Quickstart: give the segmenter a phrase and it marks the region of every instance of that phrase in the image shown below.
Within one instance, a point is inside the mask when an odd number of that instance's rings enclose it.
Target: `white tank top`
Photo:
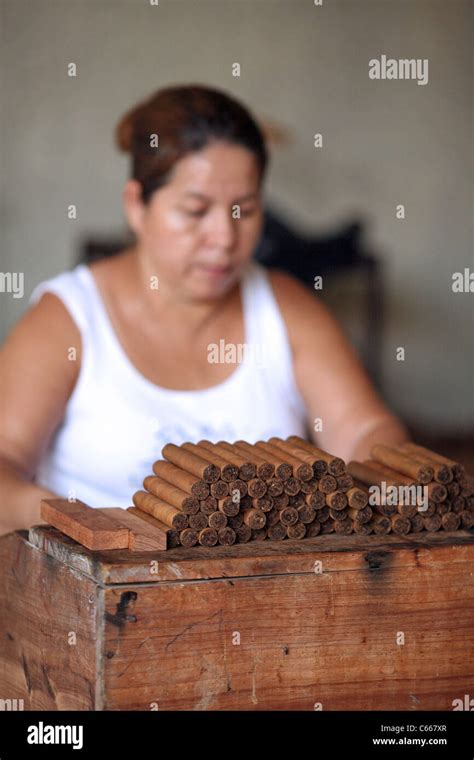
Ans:
[[[162,447],[167,443],[197,442],[201,439],[234,441],[242,438],[250,443],[273,436],[306,435],[306,409],[294,379],[292,355],[286,328],[264,268],[251,260],[242,277],[242,303],[247,353],[226,380],[209,388],[198,390],[174,390],[158,386],[143,376],[130,361],[117,337],[90,269],[84,263],[37,285],[29,299],[32,305],[47,291],[61,298],[80,331],[82,342],[82,360],[78,379],[66,406],[64,416],[38,468],[35,481],[62,497],[76,497],[93,507],[130,506],[133,493],[143,487],[143,479],[152,472],[152,463],[161,457]],[[228,356],[225,345],[218,346],[218,359]]]

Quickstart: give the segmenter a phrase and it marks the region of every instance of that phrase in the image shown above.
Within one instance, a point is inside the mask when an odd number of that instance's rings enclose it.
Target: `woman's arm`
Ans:
[[[36,306],[27,311],[11,333],[0,351],[0,534],[40,523],[40,499],[55,495],[51,492],[32,483],[38,462],[63,416],[66,403],[74,387],[80,369],[81,340],[79,331],[60,299],[51,294],[45,294]],[[70,347],[78,349],[76,361],[68,361]]]
[[[324,304],[304,286],[287,274],[280,272],[272,272],[269,277],[286,323],[294,355],[294,370],[298,386],[307,406],[309,427],[313,431],[315,418],[322,418],[322,431],[312,433],[313,441],[320,447],[348,461],[352,459],[362,460],[368,457],[373,443],[380,442],[389,445],[395,445],[411,439],[408,431],[401,421],[389,410],[378,394],[339,324]]]

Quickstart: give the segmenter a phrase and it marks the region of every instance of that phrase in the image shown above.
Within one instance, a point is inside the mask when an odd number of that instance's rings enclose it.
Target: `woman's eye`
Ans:
[[[245,209],[241,209],[241,217],[247,217],[253,215],[256,211],[256,209],[254,208],[249,208]]]
[[[185,213],[190,216],[195,217],[199,217],[204,216],[205,212],[206,214],[206,209],[202,209],[198,210],[185,210]]]

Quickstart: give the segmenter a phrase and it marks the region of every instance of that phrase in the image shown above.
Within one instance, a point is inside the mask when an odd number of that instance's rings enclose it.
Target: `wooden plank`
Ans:
[[[113,518],[120,524],[129,531],[129,543],[128,547],[130,551],[152,551],[163,550],[167,548],[167,537],[166,532],[152,525],[127,509],[117,508],[100,508],[98,511]]]
[[[419,534],[404,536],[319,536],[314,539],[276,542],[254,542],[228,547],[220,546],[209,549],[201,546],[190,549],[180,547],[157,554],[158,566],[153,580],[168,581],[238,577],[256,575],[270,576],[289,573],[313,572],[315,562],[321,562],[326,572],[336,572],[348,568],[376,570],[392,564],[407,567],[418,557],[427,557],[428,562],[442,562],[447,553],[452,562],[463,562],[474,545],[474,531],[463,530],[450,533],[443,532],[426,535],[421,539]],[[29,539],[34,545],[95,579],[100,585],[150,582],[150,555],[118,550],[113,553],[92,553],[50,526],[37,526],[29,530]]]
[[[25,710],[97,710],[96,672],[98,640],[102,631],[97,606],[97,586],[95,582],[29,544],[18,531],[0,539],[0,699],[23,700]]]
[[[70,502],[66,499],[42,499],[41,504],[41,518],[68,536],[89,549],[94,551],[127,548],[129,544],[129,529],[119,525],[113,518],[106,515],[100,510],[92,508],[81,501]]]

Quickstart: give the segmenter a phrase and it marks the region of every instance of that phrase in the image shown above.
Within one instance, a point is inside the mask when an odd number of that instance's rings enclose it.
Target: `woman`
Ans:
[[[39,522],[39,498],[49,495],[80,498],[92,506],[127,506],[166,442],[245,439],[251,442],[272,436],[305,435],[308,428],[318,446],[346,459],[367,457],[373,441],[396,445],[409,437],[404,427],[379,398],[335,319],[316,297],[286,273],[266,271],[251,259],[262,228],[262,189],[267,160],[263,135],[246,108],[222,92],[199,86],[165,88],[126,113],[116,131],[118,146],[132,155],[132,174],[123,191],[124,211],[137,242],[114,257],[58,275],[34,288],[31,306],[10,335],[1,353],[2,400],[0,446],[1,522],[11,530]],[[322,431],[314,432],[316,419],[322,420]]]

